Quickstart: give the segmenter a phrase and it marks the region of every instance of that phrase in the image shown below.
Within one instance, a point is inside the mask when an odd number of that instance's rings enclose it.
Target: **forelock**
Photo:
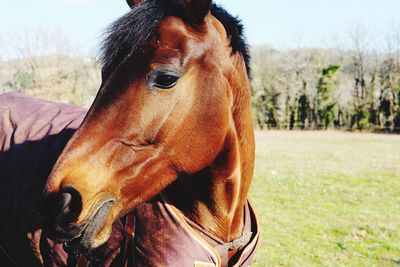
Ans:
[[[104,34],[104,39],[101,46],[100,59],[103,66],[103,72],[107,73],[114,69],[126,58],[146,44],[150,38],[155,32],[160,21],[167,16],[174,16],[183,17],[183,11],[178,3],[182,2],[178,0],[147,0],[135,6],[126,14],[111,24],[106,30]],[[227,33],[233,53],[241,53],[245,62],[248,75],[250,78],[250,62],[249,49],[244,34],[243,26],[238,18],[232,16],[226,10],[219,6],[214,4],[211,8],[211,12],[223,25]]]

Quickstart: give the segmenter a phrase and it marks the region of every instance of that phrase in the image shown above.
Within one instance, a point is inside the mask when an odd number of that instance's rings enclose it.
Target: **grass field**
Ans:
[[[290,132],[270,131],[256,133],[257,142],[256,167],[251,193],[251,198],[256,210],[261,225],[262,239],[254,266],[400,266],[400,136],[327,132]]]

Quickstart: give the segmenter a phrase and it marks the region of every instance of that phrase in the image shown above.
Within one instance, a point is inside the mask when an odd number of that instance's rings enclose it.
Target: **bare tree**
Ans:
[[[28,27],[26,26],[15,32],[9,38],[11,47],[19,57],[25,64],[29,72],[34,84],[40,79],[40,74],[38,71],[41,59],[48,56],[53,56],[53,64],[61,67],[63,58],[66,56],[76,54],[77,49],[72,40],[64,35],[60,30],[46,27]]]
[[[370,45],[370,43],[368,39],[368,35],[364,27],[359,24],[357,24],[354,29],[350,32],[350,36],[354,53],[353,58],[354,67],[355,67],[354,76],[355,84],[354,91],[356,99],[360,101],[359,105],[363,104],[366,94],[366,74],[365,57]]]
[[[3,41],[3,37],[4,36],[0,35],[0,61],[2,61],[3,60],[5,55],[6,55],[6,47],[4,39]]]
[[[373,91],[375,90],[376,66],[373,66],[373,62],[367,62],[367,60],[371,60],[372,53],[371,48],[370,36],[362,25],[357,24],[350,33],[350,39],[352,47],[352,57],[354,85],[354,103],[351,122],[351,127],[355,126],[359,129],[369,128],[370,122],[370,115],[371,107],[373,104]]]

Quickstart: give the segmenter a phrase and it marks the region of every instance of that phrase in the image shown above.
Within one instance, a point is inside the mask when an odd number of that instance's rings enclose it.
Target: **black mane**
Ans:
[[[250,71],[251,73],[250,64],[250,56],[249,47],[246,40],[244,32],[244,27],[239,18],[238,17],[234,17],[230,14],[223,8],[219,5],[213,4],[211,10],[212,15],[220,21],[224,27],[230,40],[230,44],[234,53],[239,52],[243,56],[245,63],[248,77],[250,77]]]
[[[102,43],[100,57],[103,67],[103,73],[108,73],[124,60],[128,56],[142,47],[154,33],[159,22],[164,18],[168,16],[182,16],[182,10],[172,1],[146,1],[136,6],[128,13],[110,25],[105,32],[105,37]],[[244,59],[248,76],[250,77],[250,58],[249,49],[244,34],[243,26],[238,18],[234,17],[219,5],[213,4],[211,8],[211,12],[223,25],[227,33],[233,53],[241,53]],[[168,2],[171,4],[164,4]]]

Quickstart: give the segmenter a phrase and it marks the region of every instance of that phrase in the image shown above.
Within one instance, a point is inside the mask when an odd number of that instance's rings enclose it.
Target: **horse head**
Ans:
[[[251,113],[251,100],[248,75],[248,55],[247,48],[241,36],[241,25],[221,8],[212,4],[210,0],[159,0],[155,1],[128,1],[131,11],[110,26],[102,48],[103,80],[97,95],[84,120],[65,148],[48,179],[42,201],[42,212],[46,228],[54,240],[61,242],[79,239],[80,248],[93,249],[104,243],[109,237],[113,222],[139,205],[165,190],[173,203],[187,215],[224,240],[230,240],[240,235],[243,218],[243,210],[253,170],[254,158],[254,140]],[[192,189],[193,194],[183,192],[186,188]]]

